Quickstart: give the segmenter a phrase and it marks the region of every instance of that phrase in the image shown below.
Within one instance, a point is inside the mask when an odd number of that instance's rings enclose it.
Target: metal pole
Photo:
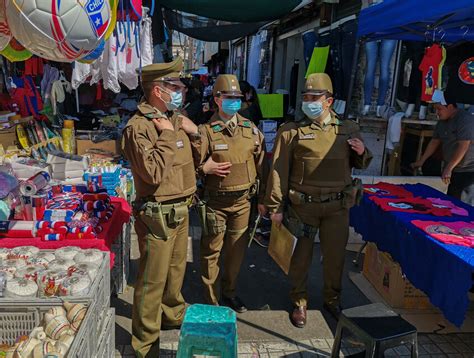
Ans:
[[[362,40],[357,41],[355,46],[353,59],[352,62],[352,67],[351,76],[350,80],[348,93],[347,97],[345,110],[343,116],[344,119],[347,119],[350,109],[352,101],[352,96],[355,83],[357,75],[358,62],[360,49],[361,45],[364,40],[360,39]]]
[[[76,88],[75,90],[76,104],[76,108],[78,114],[80,111],[79,96],[78,88]],[[100,84],[101,83],[97,84],[100,85]]]

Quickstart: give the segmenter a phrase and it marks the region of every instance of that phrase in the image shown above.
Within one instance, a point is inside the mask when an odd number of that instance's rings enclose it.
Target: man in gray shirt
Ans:
[[[443,181],[449,185],[448,190],[448,194],[469,204],[474,206],[474,116],[463,110],[457,108],[455,100],[446,94],[444,94],[440,91],[436,91],[432,98],[435,103],[435,107],[439,120],[436,126],[433,137],[421,158],[416,162],[411,165],[415,168],[421,167],[428,158],[433,155],[441,144],[444,162],[444,169],[441,177]]]

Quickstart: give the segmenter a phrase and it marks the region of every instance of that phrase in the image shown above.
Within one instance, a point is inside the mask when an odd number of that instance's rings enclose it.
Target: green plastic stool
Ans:
[[[187,309],[181,329],[178,349],[177,354],[177,358],[189,358],[196,355],[219,356],[223,358],[237,358],[237,335],[236,314],[231,308],[224,307],[196,304],[191,306]]]

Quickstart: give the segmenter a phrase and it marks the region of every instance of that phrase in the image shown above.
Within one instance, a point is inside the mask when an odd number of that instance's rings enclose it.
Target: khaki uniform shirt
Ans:
[[[190,141],[187,135],[181,127],[182,116],[176,113],[169,115],[160,111],[146,102],[142,102],[138,107],[138,112],[132,117],[123,131],[122,144],[123,152],[130,163],[136,187],[137,199],[155,200],[160,202],[188,197],[196,191],[195,172]],[[160,134],[152,121],[153,118],[168,118],[172,123],[175,130],[163,130]]]
[[[300,122],[293,122],[285,124],[279,129],[275,143],[273,162],[268,181],[265,203],[271,213],[282,213],[288,198],[288,191],[292,189],[315,198],[328,194],[341,192],[346,186],[351,184],[351,168],[366,168],[369,164],[372,156],[368,149],[360,156],[352,150],[346,140],[352,138],[361,138],[358,125],[354,122],[349,120],[341,121],[332,113],[328,120],[320,124],[307,118]]]
[[[204,163],[212,156],[216,162],[230,161],[233,165],[230,169],[231,173],[226,178],[220,181],[223,186],[230,185],[223,191],[232,191],[232,183],[236,184],[234,190],[248,189],[255,181],[255,177],[260,179],[260,187],[259,196],[262,201],[265,191],[264,187],[268,171],[268,167],[265,155],[265,147],[263,135],[253,123],[238,114],[225,123],[216,112],[209,122],[199,127],[200,135],[200,140],[192,142],[194,151],[195,163],[198,173],[204,180],[206,189],[209,189],[209,185],[206,185],[206,176],[202,170]],[[237,176],[242,176],[238,179],[231,179]],[[208,177],[208,183],[212,179],[217,179]],[[220,158],[226,158],[221,161]]]

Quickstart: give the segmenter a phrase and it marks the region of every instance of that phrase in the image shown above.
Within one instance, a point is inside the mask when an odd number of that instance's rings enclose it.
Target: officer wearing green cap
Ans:
[[[174,62],[150,65],[142,68],[141,77],[145,99],[138,105],[138,111],[129,121],[123,132],[122,149],[130,163],[135,182],[137,199],[134,205],[135,227],[139,241],[140,257],[138,278],[135,288],[132,318],[132,345],[138,357],[159,357],[159,335],[162,326],[180,327],[184,316],[185,302],[181,292],[186,263],[188,235],[188,210],[196,188],[195,171],[192,154],[191,141],[199,138],[198,128],[188,119],[180,115],[176,110],[181,106],[183,85],[179,78],[182,67],[182,61],[179,57]]]
[[[203,201],[207,205],[200,204],[200,214],[203,230],[200,249],[202,277],[205,288],[205,298],[207,303],[216,305],[220,303],[230,307],[239,313],[247,310],[245,305],[236,294],[237,279],[248,242],[248,228],[251,204],[250,199],[257,194],[262,204],[264,192],[263,188],[259,189],[258,179],[262,178],[265,156],[263,135],[253,123],[239,114],[242,95],[237,78],[233,75],[219,75],[214,85],[213,94],[218,110],[207,124],[200,126],[201,140],[193,143],[198,172],[204,183],[204,192]],[[264,213],[266,208],[259,204],[259,212]],[[220,289],[218,280],[221,276]],[[220,261],[221,253],[224,257]]]
[[[370,163],[371,155],[362,141],[357,123],[347,120],[340,120],[331,109],[333,102],[333,89],[331,80],[326,73],[311,74],[307,79],[303,96],[302,109],[306,117],[299,122],[287,123],[280,128],[275,142],[273,162],[270,172],[265,201],[274,225],[279,225],[283,222],[298,239],[290,266],[289,276],[292,286],[290,294],[294,309],[290,317],[295,326],[301,328],[306,325],[307,289],[307,278],[312,259],[315,235],[319,232],[323,262],[324,287],[323,291],[324,307],[331,315],[338,318],[340,311],[341,284],[349,225],[349,209],[355,202],[358,192],[359,183],[351,179],[351,168],[366,168]]]

